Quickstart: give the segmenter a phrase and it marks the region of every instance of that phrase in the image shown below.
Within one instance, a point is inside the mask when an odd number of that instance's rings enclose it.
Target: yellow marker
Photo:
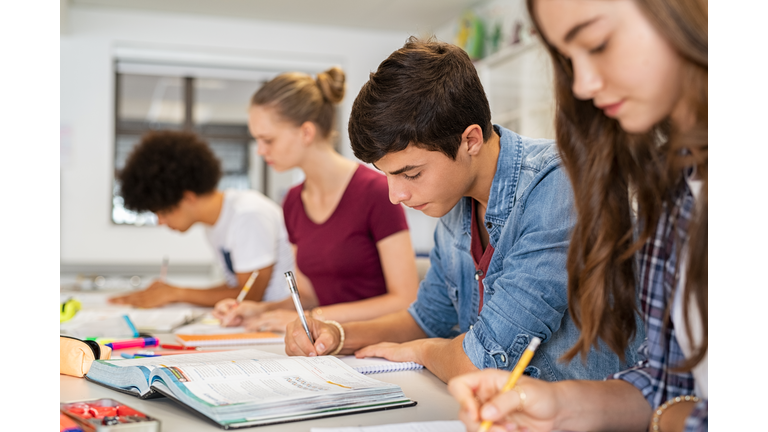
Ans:
[[[520,358],[501,391],[502,394],[513,389],[516,383],[528,365],[541,342],[540,338],[534,337]],[[487,432],[492,425],[493,422],[487,420],[482,422],[479,432]]]
[[[243,287],[236,300],[238,304],[242,302],[253,284],[258,274],[258,271],[254,271],[249,278],[246,283]]]
[[[73,318],[77,312],[81,309],[81,303],[75,299],[71,298],[61,304],[60,313],[60,322],[64,322],[69,320]]]
[[[345,386],[340,384],[329,381],[327,381],[327,383],[338,386],[343,388],[352,389],[352,387]]]

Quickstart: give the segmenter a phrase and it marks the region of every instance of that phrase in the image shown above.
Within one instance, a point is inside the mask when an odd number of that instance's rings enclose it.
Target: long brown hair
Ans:
[[[335,106],[343,99],[345,92],[345,75],[342,69],[338,67],[333,67],[323,72],[318,74],[316,78],[304,73],[294,72],[283,73],[265,84],[252,96],[251,105],[266,106],[276,110],[278,115],[298,126],[308,121],[316,124],[320,137],[327,138],[332,134],[336,113]]]
[[[703,186],[688,234],[689,263],[683,295],[686,332],[692,341],[688,306],[691,300],[695,301],[701,314],[703,341],[679,368],[686,371],[699,363],[707,352],[708,210],[707,198],[708,94],[708,14],[706,0],[635,0],[648,19],[683,59],[685,71],[683,97],[694,118],[694,126],[683,133],[675,129],[668,118],[644,134],[625,133],[617,121],[608,117],[589,100],[577,100],[572,91],[574,73],[571,62],[541,37],[553,60],[555,90],[557,109],[555,121],[557,142],[563,163],[572,181],[578,218],[573,232],[567,262],[569,311],[581,333],[578,341],[563,357],[569,360],[578,354],[585,358],[591,346],[597,347],[598,338],[603,339],[616,354],[622,355],[636,331],[635,317],[637,303],[634,255],[654,233],[665,208],[673,205],[671,192],[681,185],[683,168],[694,166],[703,180]],[[534,0],[527,0],[528,11],[537,29],[542,34],[534,12]],[[637,201],[637,212],[634,218],[631,203]]]

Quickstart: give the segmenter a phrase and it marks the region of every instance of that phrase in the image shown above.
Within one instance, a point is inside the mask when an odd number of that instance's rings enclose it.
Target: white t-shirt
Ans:
[[[290,295],[283,274],[287,271],[292,271],[294,266],[293,254],[288,240],[281,207],[258,191],[229,189],[225,191],[221,212],[215,224],[206,228],[206,236],[224,271],[226,281],[229,286],[238,286],[236,273],[248,273],[274,264],[274,268],[268,285],[263,296],[263,301],[273,301],[282,300]]]
[[[692,336],[695,342],[693,345],[688,338],[683,311],[683,292],[686,281],[687,271],[681,271],[679,277],[672,309],[671,317],[675,330],[675,335],[682,351],[686,358],[691,358],[693,351],[693,347],[700,345],[703,337],[703,331],[701,323],[700,312],[695,301],[691,298],[688,305],[689,321],[691,325]],[[703,398],[708,398],[708,352],[692,371],[695,382],[696,395]],[[686,180],[695,200],[698,201],[702,184],[702,180],[693,180],[686,175]],[[688,269],[688,247],[686,243],[681,252],[681,269]]]

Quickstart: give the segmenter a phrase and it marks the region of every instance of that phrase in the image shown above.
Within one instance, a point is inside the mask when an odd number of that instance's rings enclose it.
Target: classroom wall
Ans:
[[[110,220],[114,149],[114,77],[113,64],[116,47],[126,45],[174,47],[184,50],[222,51],[275,58],[300,59],[307,56],[340,64],[348,75],[348,93],[341,107],[343,118],[348,118],[354,97],[373,69],[394,50],[400,47],[409,35],[405,33],[359,30],[214,17],[70,6],[65,17],[68,21],[60,41],[60,100],[62,143],[61,184],[61,262],[63,266],[102,265],[157,265],[165,254],[170,256],[171,264],[208,265],[214,261],[199,226],[182,235],[163,227],[116,226]],[[411,225],[425,228],[412,233],[416,247],[431,246],[433,221],[417,219]],[[352,159],[346,129],[341,131],[343,153]]]

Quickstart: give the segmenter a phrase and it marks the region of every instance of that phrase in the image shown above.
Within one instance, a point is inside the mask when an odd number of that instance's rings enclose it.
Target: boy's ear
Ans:
[[[305,145],[309,145],[314,141],[317,134],[317,128],[315,124],[310,121],[306,121],[300,126],[300,130],[302,135],[302,140]]]
[[[467,151],[470,156],[476,156],[479,152],[484,142],[482,128],[476,124],[468,126],[462,134],[462,145],[466,143],[467,147]]]
[[[192,205],[196,203],[198,199],[198,195],[191,191],[184,191],[181,199],[180,204],[184,203],[185,204]]]

